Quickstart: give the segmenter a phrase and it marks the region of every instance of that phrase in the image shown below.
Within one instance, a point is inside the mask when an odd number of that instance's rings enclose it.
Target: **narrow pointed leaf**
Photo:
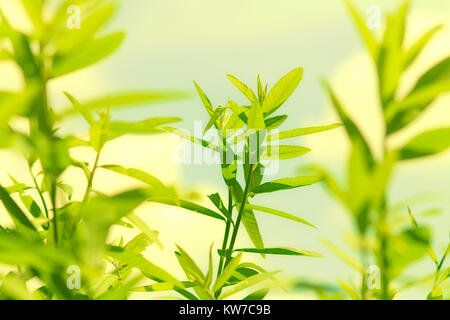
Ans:
[[[255,94],[249,87],[233,76],[231,75],[227,75],[228,79],[247,97],[252,104],[258,102],[258,100]]]
[[[266,138],[267,141],[278,140],[286,139],[296,137],[308,135],[325,131],[331,130],[342,126],[342,124],[331,124],[333,125],[324,126],[312,127],[295,129],[287,131],[281,132],[279,134],[271,135]]]
[[[165,188],[164,184],[158,179],[152,175],[151,175],[144,171],[138,169],[126,168],[116,165],[102,165],[101,168],[121,174],[135,179],[149,185],[150,186],[160,188]]]
[[[259,211],[267,213],[281,217],[294,221],[311,226],[312,227],[317,228],[317,227],[307,221],[303,219],[287,213],[282,211],[265,207],[256,205],[248,205],[248,207],[256,211]]]
[[[87,67],[100,61],[116,51],[123,41],[125,36],[125,34],[121,32],[117,32],[98,39],[92,40],[84,45],[78,50],[69,54],[58,56],[56,57],[51,76],[51,78],[56,78],[78,70]]]
[[[316,183],[322,181],[322,176],[301,176],[293,178],[286,178],[280,179],[265,183],[251,191],[256,194],[274,192],[280,190],[284,190],[291,189],[299,187],[311,185]]]
[[[130,266],[138,269],[147,277],[156,281],[159,281],[172,283],[179,288],[183,288],[183,284],[174,277],[162,269],[146,259],[142,255],[130,252],[122,248],[114,247],[110,247],[108,251],[108,255]]]
[[[450,147],[450,128],[443,128],[439,129],[436,129],[425,132],[417,136],[407,143],[404,147],[400,149],[400,158],[403,160],[419,158],[434,155],[444,151]]]
[[[280,272],[278,271],[274,271],[276,272],[270,272],[258,274],[250,277],[244,280],[233,286],[229,289],[223,292],[219,297],[219,299],[224,299],[230,296],[248,288],[269,279],[272,279],[274,275],[275,275]]]
[[[241,252],[254,253],[264,254],[277,255],[288,255],[297,256],[318,257],[322,257],[324,256],[320,254],[312,251],[305,250],[301,250],[290,248],[279,247],[275,248],[265,248],[261,249],[251,248],[236,249],[235,251]]]
[[[213,288],[213,292],[216,292],[223,288],[223,287],[231,277],[235,271],[239,264],[242,257],[242,253],[240,253],[230,261],[226,267],[221,274],[217,278]]]
[[[374,36],[368,27],[365,20],[355,7],[350,1],[346,0],[345,2],[359,32],[363,40],[372,56],[374,61],[378,61],[378,56],[379,46]]]
[[[281,79],[272,89],[267,95],[262,106],[265,117],[273,113],[290,97],[297,87],[302,79],[303,75],[303,68],[297,68],[290,72]]]
[[[413,63],[422,51],[423,49],[440,29],[442,29],[442,25],[439,25],[432,28],[425,33],[418,39],[417,39],[414,43],[404,54],[404,67],[402,68],[406,69]]]
[[[196,82],[194,80],[194,84],[201,99],[207,112],[211,117],[214,113],[214,109],[209,99]]]
[[[261,160],[286,160],[296,158],[304,155],[310,152],[312,150],[305,147],[285,145],[278,146],[267,146],[265,151],[261,156]]]

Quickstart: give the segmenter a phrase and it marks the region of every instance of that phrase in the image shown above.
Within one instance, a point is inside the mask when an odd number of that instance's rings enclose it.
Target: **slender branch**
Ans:
[[[229,235],[231,227],[232,207],[232,195],[231,188],[229,188],[228,197],[228,211],[230,218],[227,219],[223,242],[222,247],[222,254],[220,255],[220,259],[217,276],[221,274],[223,268],[224,258],[223,254],[224,254],[227,247]]]
[[[249,170],[248,175],[246,180],[246,184],[243,196],[240,203],[239,211],[233,231],[231,240],[229,248],[226,253],[227,257],[226,259],[225,266],[230,262],[232,253],[236,240],[242,217],[244,213],[245,207],[249,194],[254,165],[255,164],[250,164],[249,166]]]
[[[53,179],[50,192],[50,196],[53,209],[53,217],[54,233],[55,243],[57,246],[58,242],[58,236],[57,217],[57,205],[56,201],[57,187],[56,179],[57,178]]]
[[[98,167],[98,163],[99,163],[101,148],[97,153],[94,164],[93,168],[89,177],[87,186],[84,197],[83,198],[83,205],[88,200],[89,194],[91,190],[93,185],[93,181],[95,173]]]
[[[386,215],[387,211],[386,207],[387,203],[386,196],[386,192],[384,193],[383,202],[379,210],[378,227],[377,233],[379,240],[379,261],[381,274],[382,298],[384,300],[389,300],[390,298],[389,287],[390,281],[388,273],[389,263],[387,255],[387,251],[388,241],[386,233]],[[383,153],[385,159],[387,152],[387,134],[383,138]]]
[[[366,300],[367,298],[367,288],[368,290],[367,283],[367,269],[368,265],[367,258],[367,253],[365,241],[365,235],[362,235],[363,246],[361,249],[361,260],[363,267],[362,276],[361,274],[362,279],[361,288],[361,296],[362,300]]]
[[[44,208],[45,213],[47,220],[49,217],[49,213],[47,205],[41,189],[38,184],[37,180],[34,174],[33,174],[31,166],[29,168],[30,174],[32,178],[33,182],[38,193]]]

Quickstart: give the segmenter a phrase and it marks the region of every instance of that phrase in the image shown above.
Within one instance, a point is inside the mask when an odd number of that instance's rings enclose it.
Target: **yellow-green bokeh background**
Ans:
[[[107,60],[95,66],[51,83],[51,101],[55,107],[67,105],[61,90],[67,90],[81,100],[122,90],[140,88],[193,90],[192,80],[196,80],[216,105],[225,103],[230,98],[245,101],[227,80],[225,74],[233,74],[246,83],[256,84],[257,74],[272,85],[284,74],[299,65],[305,69],[304,78],[299,88],[283,108],[289,116],[286,128],[327,124],[337,120],[319,84],[320,76],[329,78],[351,115],[355,118],[376,151],[381,149],[376,143],[382,133],[381,118],[376,97],[377,91],[374,68],[360,41],[342,2],[335,0],[189,0],[123,0],[121,7],[109,29],[126,29],[127,38],[122,48]],[[322,259],[295,257],[269,257],[265,260],[254,258],[268,269],[284,269],[282,277],[315,280],[328,280],[334,283],[337,278],[357,281],[353,272],[320,244],[319,238],[323,237],[342,247],[347,247],[345,239],[352,230],[348,215],[320,185],[270,195],[255,202],[298,215],[317,225],[320,229],[314,230],[267,215],[259,215],[260,227],[267,246],[286,246],[319,251],[327,256]],[[114,163],[146,170],[167,183],[186,189],[191,188],[204,195],[224,190],[218,165],[174,165],[171,153],[177,142],[168,136],[147,137],[125,137],[111,143],[102,157],[102,164]],[[180,244],[206,268],[208,248],[214,240],[218,246],[222,236],[222,224],[182,210],[160,205],[144,205],[137,212],[159,233],[165,249],[149,248],[145,253],[152,261],[178,275],[182,274],[173,255],[175,243]],[[450,152],[432,158],[407,163],[396,171],[391,196],[393,201],[423,193],[438,193],[427,206],[444,208],[440,216],[423,218],[421,222],[434,227],[433,247],[440,253],[447,246],[450,216]],[[431,26],[441,22],[445,26],[402,80],[402,89],[409,89],[420,74],[450,52],[450,2],[441,0],[415,0],[408,21],[407,44]],[[336,130],[296,141],[314,150],[309,155],[284,163],[278,177],[294,176],[300,166],[319,162],[341,178],[345,175],[345,162],[348,146],[343,130]],[[174,115],[185,119],[181,126],[191,131],[195,120],[208,121],[207,117],[198,98],[193,94],[193,99],[152,107],[146,107],[113,113],[115,118],[135,120],[157,115]],[[419,120],[392,141],[393,145],[400,144],[413,135],[427,128],[450,125],[450,96],[446,95],[438,100]],[[0,151],[0,183],[9,184],[9,173],[25,182],[29,180],[24,160],[14,153]],[[94,187],[110,193],[134,186],[133,181],[102,172],[95,178]],[[26,31],[28,23],[16,0],[1,0],[0,7],[10,18],[12,24]],[[15,89],[21,86],[20,74],[12,65],[1,63],[0,68],[0,89]],[[75,169],[66,173],[65,181],[75,186],[75,197],[80,197],[86,183]],[[353,1],[363,10],[374,3],[385,10],[395,8],[399,2],[391,0]],[[426,259],[406,271],[417,276],[431,272],[433,265]],[[305,293],[288,293],[276,288],[268,298],[313,298]],[[73,120],[64,126],[63,131],[82,133],[86,128],[81,120]],[[423,298],[426,290],[414,289],[402,293],[398,298]],[[92,162],[93,153],[81,148],[75,152],[79,157]],[[250,243],[243,232],[238,240],[242,246]],[[206,196],[197,201],[209,206]],[[148,298],[156,295],[139,295],[135,298]]]

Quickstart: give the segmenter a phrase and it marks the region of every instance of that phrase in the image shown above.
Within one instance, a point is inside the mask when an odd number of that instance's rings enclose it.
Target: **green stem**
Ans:
[[[231,240],[229,248],[226,253],[226,258],[225,267],[230,262],[232,254],[236,240],[240,225],[245,208],[245,207],[249,194],[254,164],[250,164],[249,166],[249,170],[248,175],[246,180],[246,184],[243,196],[240,204],[239,211],[233,231]]]
[[[39,186],[36,178],[32,171],[31,165],[29,168],[30,174],[32,178],[33,182],[38,193],[44,208],[44,210],[47,220],[49,217],[49,213],[47,205],[45,199],[41,190]]]
[[[230,218],[228,218],[226,223],[226,227],[222,246],[222,254],[220,255],[220,259],[217,276],[221,274],[223,268],[224,258],[223,254],[225,251],[227,247],[229,235],[231,227],[231,222]],[[231,188],[229,188],[228,197],[228,212],[230,217],[232,217],[232,195]]]
[[[50,196],[53,209],[53,217],[54,233],[55,243],[57,246],[58,242],[58,236],[57,217],[57,205],[56,200],[57,188],[56,177],[52,182],[50,193],[51,196]]]
[[[379,262],[381,274],[382,298],[384,300],[389,300],[391,299],[389,291],[389,287],[390,281],[388,273],[389,265],[387,254],[388,240],[386,226],[386,214],[387,210],[386,207],[387,203],[386,196],[386,192],[384,193],[383,202],[379,210],[378,228],[377,233],[379,241]],[[387,149],[387,136],[385,135],[383,139],[383,148],[384,158],[386,157]]]
[[[83,205],[88,200],[89,194],[91,190],[93,185],[93,181],[95,173],[98,167],[98,163],[99,163],[101,148],[97,153],[92,171],[89,177],[87,186],[84,197],[83,198]]]
[[[361,249],[361,260],[363,267],[362,275],[361,292],[361,296],[362,300],[366,300],[367,298],[367,288],[368,290],[367,283],[367,271],[368,263],[366,246],[364,238],[366,236],[362,236],[363,246]]]

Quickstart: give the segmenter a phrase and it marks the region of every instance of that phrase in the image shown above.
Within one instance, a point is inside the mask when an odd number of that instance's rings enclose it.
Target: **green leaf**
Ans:
[[[427,251],[428,254],[432,261],[433,261],[438,267],[439,263],[438,259],[434,251],[431,247],[432,246],[428,246]],[[414,229],[417,230],[419,229],[419,226],[415,218],[412,213],[410,208],[408,206],[408,212],[411,223]]]
[[[427,299],[428,300],[443,300],[443,292],[442,288],[438,287],[436,287],[428,294]]]
[[[183,284],[174,277],[167,272],[146,259],[142,255],[130,252],[122,248],[116,247],[110,247],[108,251],[108,255],[130,266],[138,269],[147,277],[153,280],[171,283],[180,288],[184,288]]]
[[[84,68],[96,63],[105,58],[117,50],[124,40],[125,34],[121,32],[117,32],[98,39],[92,40],[85,44],[77,51],[55,57],[51,78],[56,78]]]
[[[44,245],[44,243],[35,237],[34,239],[26,238],[23,233],[19,233],[12,231],[7,232],[0,228],[0,262],[9,265],[20,265],[24,267],[30,267],[42,272],[43,275],[60,271],[63,272],[62,267],[70,265],[74,263],[72,255],[69,251],[58,249],[54,247]]]
[[[253,301],[264,300],[265,296],[268,294],[269,290],[270,289],[264,288],[259,290],[258,290],[250,294],[244,298],[242,299],[245,301]]]
[[[90,114],[89,110],[84,110],[80,108],[81,104],[77,99],[67,92],[65,91],[64,90],[64,94],[69,100],[72,104],[74,108],[77,112],[80,112],[87,122],[91,125],[95,124],[95,120],[91,113]]]
[[[421,76],[415,86],[403,101],[398,102],[394,102],[387,108],[385,117],[387,122],[387,134],[391,134],[405,127],[412,122],[442,93],[450,91],[450,57],[446,57]]]
[[[390,134],[400,129],[406,125],[408,121],[412,121],[416,118],[440,95],[450,91],[450,79],[446,80],[440,81],[437,82],[411,92],[405,99],[391,103],[385,113],[385,119],[388,124],[389,134]]]
[[[217,193],[213,194],[208,196],[208,197],[211,201],[222,214],[230,221],[232,221],[232,218],[228,210],[223,203],[223,202],[219,194]]]
[[[195,262],[181,247],[177,245],[177,248],[179,252],[175,252],[175,254],[188,279],[191,281],[200,285],[204,284],[206,279],[204,275],[198,266]]]
[[[181,118],[170,117],[172,118],[152,118],[140,121],[134,122],[128,122],[110,121],[108,128],[109,133],[108,140],[111,140],[128,134],[141,135],[148,135],[161,133],[161,130],[156,130],[159,126],[181,121]]]
[[[158,188],[166,188],[162,182],[160,180],[144,171],[137,169],[129,168],[125,168],[121,166],[115,165],[102,165],[101,168],[115,172],[135,179],[149,185],[150,186]]]
[[[342,280],[340,279],[337,280],[339,284],[343,289],[351,298],[353,300],[361,300],[359,293],[354,289]]]
[[[10,197],[9,193],[2,187],[0,185],[0,198],[15,224],[17,229],[21,232],[35,239],[39,236],[34,226],[27,217],[17,205],[14,200]]]
[[[11,60],[13,60],[13,55],[9,52],[5,50],[0,50],[0,61]],[[1,37],[1,30],[0,32],[0,39]]]
[[[220,149],[218,146],[205,140],[191,136],[188,132],[176,128],[168,127],[162,127],[161,130],[174,134],[184,139],[210,149],[214,151],[219,151]]]
[[[360,33],[360,34],[373,58],[375,62],[378,60],[379,46],[374,36],[367,26],[366,21],[361,15],[355,7],[350,1],[346,0],[345,3]]]
[[[206,95],[194,80],[194,84],[201,99],[207,112],[211,117],[214,113],[214,109],[209,99]]]
[[[224,217],[221,215],[209,209],[194,203],[184,200],[175,199],[171,198],[166,198],[152,197],[148,199],[148,200],[152,202],[156,202],[172,206],[175,206],[183,208],[187,210],[218,219],[224,221],[225,221]]]
[[[59,183],[57,184],[60,189],[63,190],[64,194],[65,192],[67,196],[69,201],[72,199],[73,191],[73,187],[67,184],[63,183]]]
[[[104,97],[79,105],[78,110],[68,107],[66,112],[65,112],[60,116],[66,116],[83,111],[96,110],[104,108],[121,108],[129,106],[153,104],[183,98],[186,96],[180,92],[153,92],[150,91],[146,92],[142,92],[126,93]],[[172,119],[179,119],[177,118],[169,118]]]
[[[258,101],[254,102],[249,112],[248,117],[247,125],[248,129],[254,130],[259,131],[257,130],[262,130],[266,129],[264,120],[263,111]]]
[[[280,190],[284,190],[291,189],[299,187],[311,185],[318,182],[322,181],[322,176],[300,176],[293,178],[286,178],[275,180],[271,182],[265,183],[251,191],[255,194],[274,192]]]
[[[344,109],[342,105],[333,91],[330,85],[324,80],[323,85],[329,96],[335,109],[339,116],[346,130],[348,136],[352,142],[352,144],[358,146],[358,148],[362,148],[363,153],[366,158],[366,162],[371,169],[375,162],[371,151],[369,146],[358,128],[352,119],[348,115]]]
[[[409,8],[409,2],[405,1],[400,7],[398,13],[395,15],[390,15],[388,18],[388,22],[385,34],[381,45],[377,63],[379,78],[379,85],[380,93],[383,109],[387,107],[390,102],[394,99],[395,95],[403,68],[402,59],[402,49],[405,31],[405,25],[406,15]]]
[[[206,126],[203,133],[205,135],[206,132],[213,126],[219,127],[220,129],[220,125],[217,124],[217,120],[221,117],[222,117],[227,108],[223,107],[218,107],[214,112]]]
[[[255,246],[255,247],[259,248],[263,248],[264,246],[263,241],[256,218],[253,212],[250,208],[245,208],[242,219],[242,222],[251,240]]]
[[[218,277],[213,287],[213,292],[216,292],[222,289],[223,287],[232,276],[239,264],[242,257],[242,252],[235,257],[231,260],[222,272]]]
[[[345,204],[345,205],[349,206],[349,201],[347,197],[347,194],[341,187],[331,174],[330,174],[323,169],[318,167],[314,167],[310,170],[320,176],[322,180],[325,184],[327,188],[334,196]]]
[[[135,226],[144,233],[149,240],[150,242],[148,243],[156,243],[162,250],[163,246],[158,237],[158,232],[151,229],[148,226],[140,217],[135,214],[131,213],[132,214],[127,215],[127,219]]]
[[[265,126],[267,129],[268,130],[272,130],[277,128],[281,126],[285,121],[288,117],[287,115],[283,115],[279,116],[276,116],[265,120]]]
[[[288,255],[297,256],[318,257],[323,257],[321,254],[311,251],[294,249],[292,248],[279,247],[275,248],[262,248],[264,249],[249,248],[237,249],[233,251],[252,253],[266,254],[277,255]]]
[[[175,289],[175,286],[171,283],[161,282],[156,284],[140,287],[134,288],[133,291],[136,292],[154,292],[171,291]],[[195,284],[188,281],[184,281],[182,282],[185,288],[190,288],[196,286]]]
[[[279,210],[269,208],[261,206],[255,205],[246,205],[250,208],[256,211],[259,211],[267,213],[281,217],[294,221],[311,226],[312,227],[317,228],[317,227],[307,221],[303,219],[284,212]]]
[[[312,150],[305,147],[285,145],[267,146],[265,151],[261,156],[261,160],[284,160],[296,158],[304,155],[310,152]]]
[[[234,101],[230,100],[227,106],[228,109],[233,111],[231,115],[226,123],[222,129],[222,135],[225,139],[231,137],[247,123],[248,119],[246,112],[248,113],[247,109],[243,107],[239,107]]]
[[[404,147],[400,149],[400,158],[403,160],[419,158],[434,155],[444,151],[450,147],[450,128],[443,128],[439,129],[436,129],[425,132],[415,137],[407,143]]]
[[[204,286],[207,290],[209,288],[212,282],[214,269],[213,262],[213,249],[214,243],[210,246],[209,257],[209,262],[207,276],[206,274]]]
[[[429,42],[433,37],[443,26],[441,25],[437,25],[426,32],[419,38],[415,41],[413,45],[404,53],[404,64],[403,68],[406,69],[414,62],[419,55],[423,49]]]
[[[42,212],[39,206],[34,200],[31,196],[25,194],[21,194],[20,199],[21,197],[22,202],[30,213],[31,213],[33,217],[38,218],[42,216]]]
[[[324,239],[321,239],[321,242],[331,251],[339,258],[352,268],[361,273],[365,272],[365,270],[364,266],[359,263],[359,262],[342,250],[330,242]]]
[[[116,9],[116,4],[109,4],[95,11],[91,14],[81,21],[81,27],[78,29],[74,29],[64,28],[60,35],[56,38],[56,43],[58,54],[69,54],[81,47],[82,48],[85,43],[92,39],[95,35],[105,24],[112,16]],[[86,15],[83,13],[82,18]]]
[[[331,130],[342,126],[342,124],[331,124],[333,125],[324,126],[312,127],[295,129],[278,133],[278,134],[271,135],[266,138],[267,141],[280,140],[285,139],[302,136],[308,135],[325,131]]]
[[[104,246],[106,239],[111,227],[117,223],[123,218],[134,211],[138,207],[152,194],[156,194],[158,190],[152,189],[136,189],[120,193],[110,197],[99,193],[95,196],[91,196],[85,204],[81,207],[80,212],[81,223],[77,227],[77,240],[81,248],[80,253],[87,263],[92,263],[97,264],[104,251]]]
[[[252,242],[256,248],[264,248],[264,244],[263,241],[256,218],[253,212],[250,208],[245,208],[242,218],[242,222]],[[228,186],[231,188],[233,197],[236,204],[242,204],[244,200],[243,201],[243,196],[244,192],[237,180],[231,180]],[[244,204],[247,205],[248,203]]]
[[[264,281],[273,278],[273,276],[280,272],[278,271],[274,271],[276,272],[269,272],[265,273],[257,274],[246,279],[233,286],[229,289],[223,292],[219,297],[219,299],[224,299],[229,296],[239,292]]]
[[[407,228],[396,234],[390,236],[388,240],[388,245],[386,253],[387,258],[390,263],[390,277],[393,279],[400,275],[405,268],[411,264],[417,261],[427,254],[430,241],[430,230],[426,228],[420,227],[418,228]]]
[[[22,3],[24,7],[34,26],[36,32],[38,35],[41,31],[43,22],[42,14],[42,11],[44,3],[44,0],[21,0]]]
[[[257,98],[255,94],[249,87],[233,76],[231,75],[227,75],[228,79],[247,97],[252,104],[259,103]]]
[[[264,100],[262,107],[265,117],[273,113],[284,104],[285,101],[290,97],[297,87],[302,79],[303,75],[303,68],[298,68],[293,70],[283,77],[272,89],[268,94]]]
[[[260,104],[262,104],[266,96],[267,92],[267,84],[265,89],[263,86],[261,82],[260,76],[259,73],[257,78],[258,96],[258,100]]]
[[[29,85],[20,94],[1,92],[0,95],[0,102],[1,106],[0,111],[0,126],[2,127],[7,125],[9,120],[13,117],[17,115],[21,116],[27,114],[32,106],[34,100],[37,93],[37,87],[34,85]]]
[[[137,277],[133,278],[124,283],[120,281],[120,285],[118,285],[111,289],[107,291],[102,295],[98,297],[97,296],[97,300],[111,300],[115,301],[120,300],[127,300],[129,295],[132,290],[141,279],[141,275]]]
[[[27,290],[27,285],[26,280],[18,274],[14,273],[15,272],[10,272],[3,278],[1,283],[0,290],[0,295],[2,298],[2,300],[39,300]]]
[[[140,233],[129,242],[128,242],[124,248],[126,250],[133,253],[140,254],[149,246],[154,243],[154,240],[151,238],[145,233]]]

